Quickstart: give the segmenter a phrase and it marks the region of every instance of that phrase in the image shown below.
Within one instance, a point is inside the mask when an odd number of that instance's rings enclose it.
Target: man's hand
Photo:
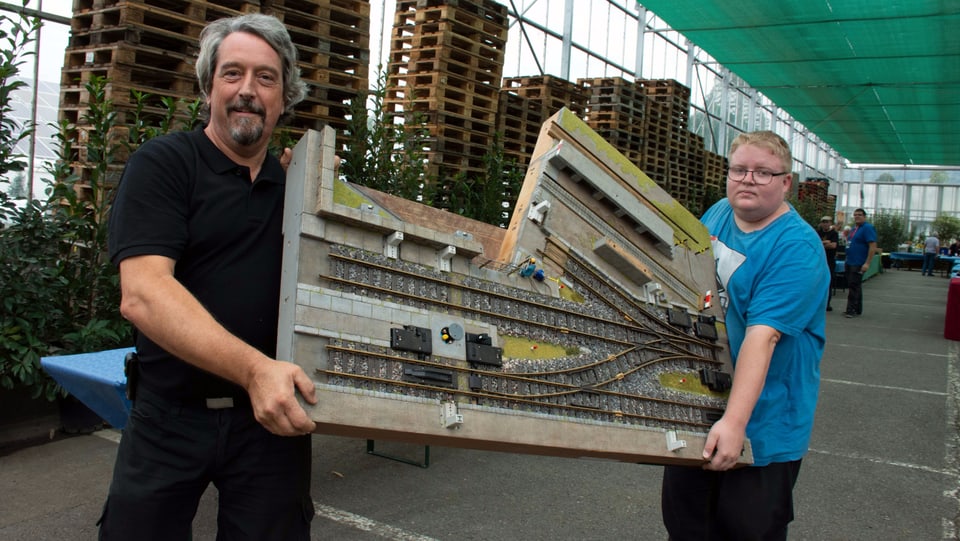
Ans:
[[[247,390],[251,400],[255,417],[260,423],[272,433],[283,436],[291,436],[309,434],[316,428],[316,424],[311,420],[298,402],[295,395],[298,390],[308,403],[315,404],[317,400],[313,383],[300,367],[291,363],[278,361],[260,362],[251,378]]]
[[[744,430],[735,426],[724,418],[715,423],[708,434],[703,452],[703,457],[706,462],[702,469],[716,471],[725,471],[734,467],[741,456],[745,435]]]

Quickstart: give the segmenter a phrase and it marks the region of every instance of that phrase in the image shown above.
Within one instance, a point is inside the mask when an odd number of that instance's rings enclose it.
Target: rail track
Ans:
[[[326,287],[495,325],[500,337],[513,336],[564,346],[578,353],[554,359],[504,359],[502,367],[493,368],[435,355],[426,356],[371,344],[332,339],[327,345],[327,366],[317,371],[331,384],[423,397],[447,399],[453,397],[493,408],[520,410],[608,422],[619,422],[664,428],[705,431],[722,410],[724,401],[720,396],[665,387],[659,379],[663,373],[696,373],[700,368],[719,369],[722,346],[694,335],[690,330],[671,326],[657,307],[646,307],[576,260],[568,261],[564,276],[586,300],[579,303],[461,275],[445,273],[351,247],[334,244],[329,252],[330,274],[319,277]]]

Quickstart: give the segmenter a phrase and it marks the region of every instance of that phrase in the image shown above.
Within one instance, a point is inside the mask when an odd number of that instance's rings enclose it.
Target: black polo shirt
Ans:
[[[157,137],[142,145],[130,158],[122,176],[110,214],[108,247],[112,263],[119,265],[124,258],[141,255],[162,255],[176,260],[175,276],[225,328],[272,358],[275,354],[282,250],[282,216],[285,174],[276,158],[268,155],[256,180],[251,183],[249,169],[233,163],[199,130]],[[240,387],[173,357],[140,332],[136,344],[141,360],[141,384],[155,393],[171,399],[229,396],[242,396]]]

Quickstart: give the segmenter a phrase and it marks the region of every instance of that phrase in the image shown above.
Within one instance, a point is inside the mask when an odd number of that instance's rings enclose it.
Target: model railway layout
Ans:
[[[333,133],[309,132],[297,147],[288,175],[284,265],[278,356],[300,364],[314,377],[321,402],[308,408],[320,431],[360,437],[562,456],[586,456],[647,463],[697,463],[705,434],[722,413],[729,387],[728,356],[721,311],[710,303],[714,281],[713,259],[703,226],[664,193],[568,112],[560,111],[544,127],[509,229],[446,220],[443,212],[343,183],[333,175]],[[743,464],[751,462],[749,445],[744,449]],[[490,237],[500,252],[490,254]]]
[[[337,246],[329,255],[339,276],[321,278],[352,294],[397,299],[426,310],[453,313],[496,326],[505,339],[504,329],[518,336],[575,350],[580,353],[547,361],[539,359],[501,359],[499,352],[490,360],[479,357],[463,366],[459,359],[436,357],[414,347],[370,347],[343,341],[328,346],[330,367],[319,371],[329,378],[327,383],[439,399],[451,394],[468,398],[479,405],[552,413],[599,420],[685,428],[708,428],[714,415],[722,410],[723,399],[713,396],[691,393],[683,399],[667,397],[681,393],[664,388],[654,377],[663,372],[696,373],[701,368],[720,369],[716,344],[667,327],[660,329],[643,328],[656,318],[639,319],[619,312],[610,299],[590,299],[607,317],[578,312],[579,303],[560,301],[549,307],[524,290],[490,291],[481,284],[452,283],[446,279],[429,276],[429,269],[403,270],[369,260],[378,257],[348,249],[344,255],[336,254]],[[400,330],[414,335],[431,331],[413,328]],[[464,377],[468,385],[459,385]],[[455,303],[446,299],[461,298]]]

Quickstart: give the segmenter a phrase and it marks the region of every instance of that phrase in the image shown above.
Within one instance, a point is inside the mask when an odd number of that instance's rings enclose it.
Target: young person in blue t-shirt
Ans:
[[[701,219],[712,236],[720,300],[723,306],[734,369],[733,384],[724,416],[710,429],[703,452],[704,467],[666,466],[662,489],[662,516],[671,540],[706,539],[786,539],[788,523],[793,519],[792,491],[810,440],[819,385],[819,364],[825,344],[825,316],[830,276],[823,262],[823,246],[817,234],[785,200],[792,186],[792,157],[787,143],[773,132],[764,131],[739,135],[731,145],[726,197],[709,209]],[[754,460],[753,466],[734,469],[746,438],[750,439]]]
[[[873,226],[866,221],[865,209],[859,208],[853,212],[854,226],[850,233],[845,262],[845,275],[848,291],[847,306],[845,312],[845,317],[852,318],[862,314],[862,277],[870,267],[874,256],[877,252],[877,233]]]

